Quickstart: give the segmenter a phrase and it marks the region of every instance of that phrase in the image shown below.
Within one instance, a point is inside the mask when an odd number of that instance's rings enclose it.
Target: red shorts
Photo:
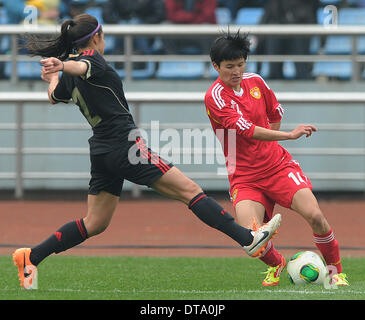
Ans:
[[[309,179],[304,174],[298,162],[293,160],[288,163],[279,171],[273,175],[253,182],[249,182],[240,183],[238,179],[233,179],[230,190],[231,199],[235,208],[237,203],[243,200],[251,200],[259,202],[265,207],[265,215],[264,222],[269,221],[272,217],[275,203],[287,208],[291,207],[293,196],[299,190],[305,188],[310,188],[312,191],[312,185]]]

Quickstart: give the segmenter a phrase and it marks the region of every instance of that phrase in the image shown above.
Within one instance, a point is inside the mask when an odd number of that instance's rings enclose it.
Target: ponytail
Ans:
[[[61,26],[61,33],[58,37],[51,39],[44,39],[44,37],[33,35],[26,35],[26,47],[32,56],[51,57],[56,57],[62,61],[66,60],[73,51],[87,46],[91,38],[96,32],[101,33],[102,29],[98,23],[97,19],[90,15],[86,14],[81,14],[73,20],[71,19],[64,21]]]

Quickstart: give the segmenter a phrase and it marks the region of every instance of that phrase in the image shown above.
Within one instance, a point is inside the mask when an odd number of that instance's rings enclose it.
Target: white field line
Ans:
[[[79,293],[88,293],[107,294],[105,293],[114,294],[138,294],[143,293],[158,294],[160,293],[183,294],[240,294],[245,295],[254,293],[277,294],[281,293],[285,294],[289,293],[306,295],[315,294],[331,295],[338,294],[350,294],[365,295],[365,291],[349,290],[340,290],[342,289],[329,290],[331,289],[318,291],[310,290],[294,290],[286,289],[272,290],[268,289],[258,290],[179,290],[175,289],[157,290],[140,290],[136,289],[130,290],[122,290],[118,289],[110,290],[79,289],[67,289],[57,288],[41,289],[40,287],[40,291],[52,292]],[[0,288],[0,291],[18,291],[20,288]]]

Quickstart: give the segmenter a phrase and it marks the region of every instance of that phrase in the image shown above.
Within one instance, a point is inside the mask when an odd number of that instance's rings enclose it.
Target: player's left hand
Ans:
[[[49,83],[51,82],[53,78],[57,78],[58,80],[59,74],[58,72],[49,73],[51,72],[46,72],[45,67],[42,67],[41,77],[42,79],[43,80]]]
[[[44,74],[54,73],[55,72],[62,71],[63,69],[63,62],[60,60],[54,57],[49,57],[51,58],[48,58],[40,60],[40,62],[44,69]]]

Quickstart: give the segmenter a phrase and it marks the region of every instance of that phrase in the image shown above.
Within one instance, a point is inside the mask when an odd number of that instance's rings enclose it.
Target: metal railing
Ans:
[[[88,148],[24,148],[23,143],[24,130],[67,130],[71,129],[84,130],[91,130],[87,124],[77,123],[24,123],[24,103],[48,103],[48,96],[46,92],[0,92],[0,107],[6,103],[16,104],[16,123],[0,123],[0,130],[16,130],[16,146],[12,148],[0,148],[0,154],[15,155],[16,159],[16,172],[0,172],[0,179],[15,179],[15,198],[21,198],[24,193],[24,179],[86,179],[90,177],[88,172],[24,172],[23,165],[23,156],[27,154],[88,154]],[[359,92],[345,92],[341,93],[335,92],[277,92],[277,98],[282,103],[299,103],[305,106],[316,103],[320,106],[325,103],[342,103],[361,107],[365,107],[365,93]],[[176,93],[172,92],[165,93],[159,92],[128,92],[125,97],[134,106],[134,118],[138,127],[147,129],[149,126],[140,122],[140,108],[142,103],[180,103],[184,105],[194,103],[204,103],[204,92],[180,92]],[[312,155],[350,155],[365,156],[365,148],[293,148],[288,150],[293,154]],[[365,172],[339,172],[333,173],[319,172],[307,173],[311,179],[326,180],[365,180]],[[320,130],[355,131],[365,131],[365,123],[361,122],[348,124],[334,123],[320,124]],[[160,124],[160,129],[169,128],[206,128],[211,126],[207,123],[196,123],[192,124],[184,123]],[[187,172],[188,176],[194,179],[226,179],[227,176],[209,172]],[[283,130],[293,129],[297,124],[291,123],[282,126]],[[137,196],[141,190],[136,185],[132,192]],[[195,152],[181,148],[177,152]],[[215,151],[207,149],[207,153]]]
[[[253,36],[278,36],[293,37],[316,36],[325,37],[331,35],[346,35],[352,37],[352,53],[347,55],[327,54],[289,55],[260,55],[254,54],[250,56],[250,61],[255,62],[280,62],[284,61],[305,62],[328,61],[352,61],[352,80],[357,82],[360,78],[360,64],[365,62],[365,55],[358,54],[357,41],[357,36],[365,36],[365,26],[297,25],[233,25],[229,26],[230,32],[235,32],[239,29]],[[124,46],[125,50],[123,55],[105,55],[106,60],[113,62],[125,62],[126,81],[132,80],[132,74],[133,62],[164,61],[204,61],[208,63],[210,61],[208,55],[143,55],[133,54],[133,41],[134,37],[165,37],[172,36],[177,37],[181,36],[198,37],[216,36],[220,34],[222,30],[226,30],[228,26],[210,25],[172,25],[104,25],[103,29],[106,35],[121,36],[124,40]],[[48,35],[58,33],[61,27],[57,26],[53,26],[31,25],[27,26],[19,25],[0,25],[0,35],[11,35],[11,53],[0,55],[0,61],[12,61],[11,78],[11,82],[16,83],[18,79],[16,61],[38,61],[39,59],[30,57],[23,55],[19,55],[18,48],[18,41],[17,36],[27,33],[40,34]]]

